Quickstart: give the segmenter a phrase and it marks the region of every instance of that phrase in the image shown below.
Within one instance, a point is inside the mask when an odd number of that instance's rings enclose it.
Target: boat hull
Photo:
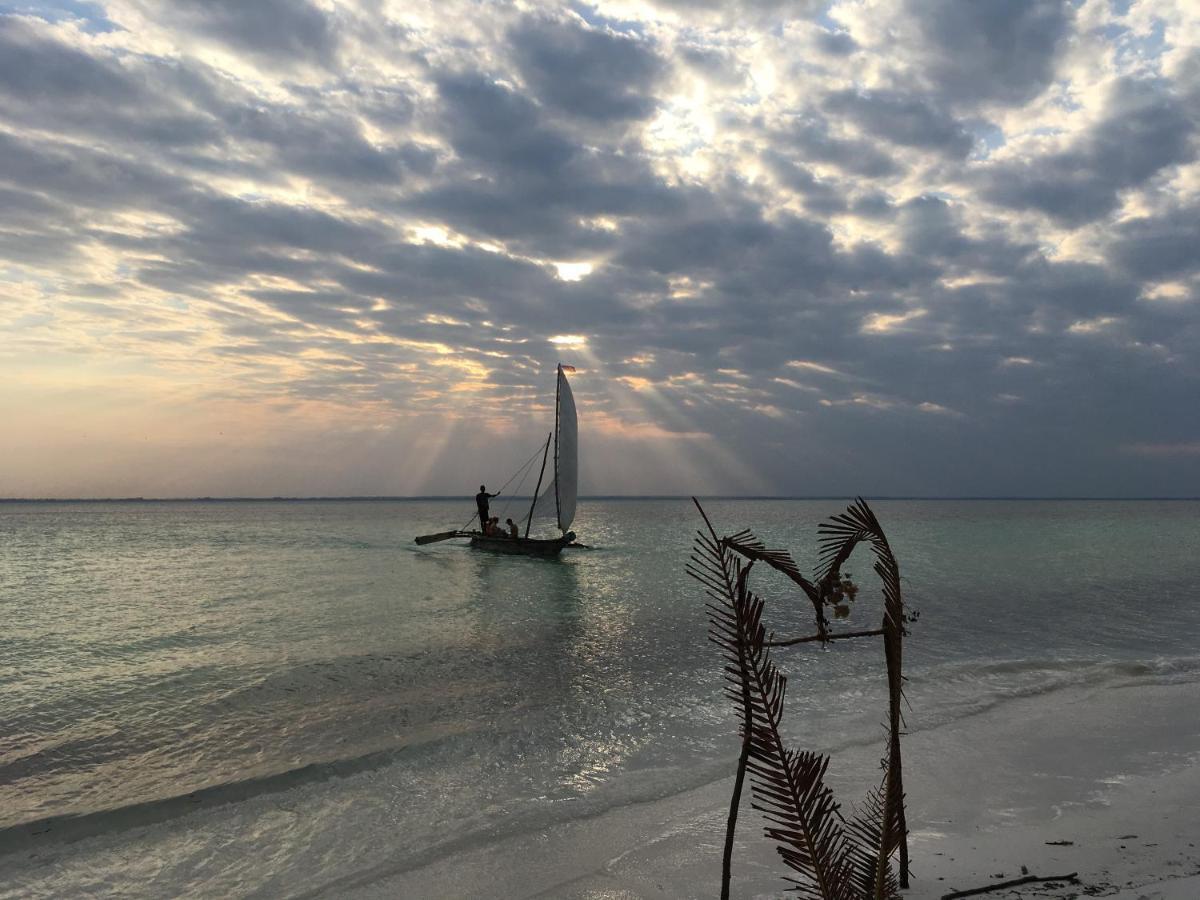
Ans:
[[[470,537],[470,548],[514,555],[522,555],[544,557],[556,556],[575,539],[574,532],[570,532],[558,539],[538,539],[499,537],[490,537],[479,534],[475,534]]]

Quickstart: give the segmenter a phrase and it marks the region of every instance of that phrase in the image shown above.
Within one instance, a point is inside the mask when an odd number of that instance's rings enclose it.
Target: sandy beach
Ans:
[[[986,894],[991,897],[1113,896],[1126,900],[1176,900],[1200,896],[1200,693],[1193,684],[1132,684],[1122,687],[1075,689],[1010,701],[951,725],[922,731],[915,709],[905,747],[913,880],[906,897],[925,900],[1030,874],[1044,876],[1078,873],[1079,884],[1033,884]],[[581,900],[716,896],[728,781],[545,831],[471,848],[409,871],[377,871],[340,887],[354,896],[554,897]],[[733,896],[761,898],[782,895],[787,887],[771,846],[761,839],[757,814],[745,807],[734,868]],[[831,779],[840,797],[854,797],[862,783],[846,772],[867,772],[878,748],[856,746],[834,756]]]

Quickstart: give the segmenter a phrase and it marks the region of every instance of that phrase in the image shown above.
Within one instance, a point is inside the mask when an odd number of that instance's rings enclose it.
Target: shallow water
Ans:
[[[491,555],[448,543],[416,547],[411,536],[456,526],[471,512],[469,502],[251,502],[0,504],[0,853],[23,866],[14,884],[20,894],[296,891],[364,879],[503,835],[678,791],[727,775],[735,733],[698,590],[682,573],[698,517],[689,501],[582,501],[574,530],[592,547],[550,561]],[[906,646],[910,728],[929,728],[1011,700],[1076,686],[1200,680],[1197,591],[1200,502],[882,501],[873,504],[900,561],[908,603],[922,613]],[[854,641],[779,655],[790,678],[788,726],[814,750],[877,741],[884,709],[879,645]],[[806,570],[816,561],[816,523],[846,506],[842,501],[706,502],[718,530],[751,527],[771,545],[788,547]],[[811,631],[811,613],[778,577],[756,572],[772,626],[783,636]],[[864,550],[847,567],[865,587],[849,624],[867,628],[879,620],[878,594]],[[141,847],[133,864],[121,848]]]

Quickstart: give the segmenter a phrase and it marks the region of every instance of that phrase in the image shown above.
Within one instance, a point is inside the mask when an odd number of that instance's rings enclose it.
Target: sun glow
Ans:
[[[591,274],[594,269],[594,264],[585,262],[553,262],[552,265],[556,268],[558,278],[563,281],[574,282],[579,281]]]
[[[792,360],[785,364],[789,367],[797,368],[829,375],[840,375],[844,374],[829,366],[808,360]]]
[[[862,331],[869,333],[880,334],[892,333],[900,330],[901,326],[926,314],[924,309],[916,309],[905,313],[892,315],[877,313],[870,314],[863,322]]]
[[[1177,282],[1161,282],[1143,290],[1140,298],[1146,300],[1176,302],[1187,300],[1192,293],[1187,284],[1175,281]]]
[[[1108,316],[1102,316],[1091,319],[1077,321],[1068,327],[1067,331],[1072,334],[1095,334],[1100,333],[1109,329],[1119,321],[1116,317]]]

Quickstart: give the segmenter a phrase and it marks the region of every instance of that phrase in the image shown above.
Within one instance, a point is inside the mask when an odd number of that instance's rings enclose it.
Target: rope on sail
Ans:
[[[540,448],[533,453],[533,454],[501,487],[496,493],[501,494],[516,477],[524,471],[521,481],[517,486],[518,492],[525,479],[532,464],[542,452]],[[477,518],[478,513],[476,512],[471,514],[468,518],[457,530],[464,531],[471,522]],[[501,517],[505,514],[509,504],[513,500],[513,495],[509,495],[506,499],[505,504],[501,512]]]
[[[536,459],[537,455],[536,450],[534,456],[529,459],[522,467],[523,474],[515,489],[507,496],[504,504],[499,515],[502,519],[506,517],[507,510],[512,501],[519,493],[531,469],[533,463]]]

